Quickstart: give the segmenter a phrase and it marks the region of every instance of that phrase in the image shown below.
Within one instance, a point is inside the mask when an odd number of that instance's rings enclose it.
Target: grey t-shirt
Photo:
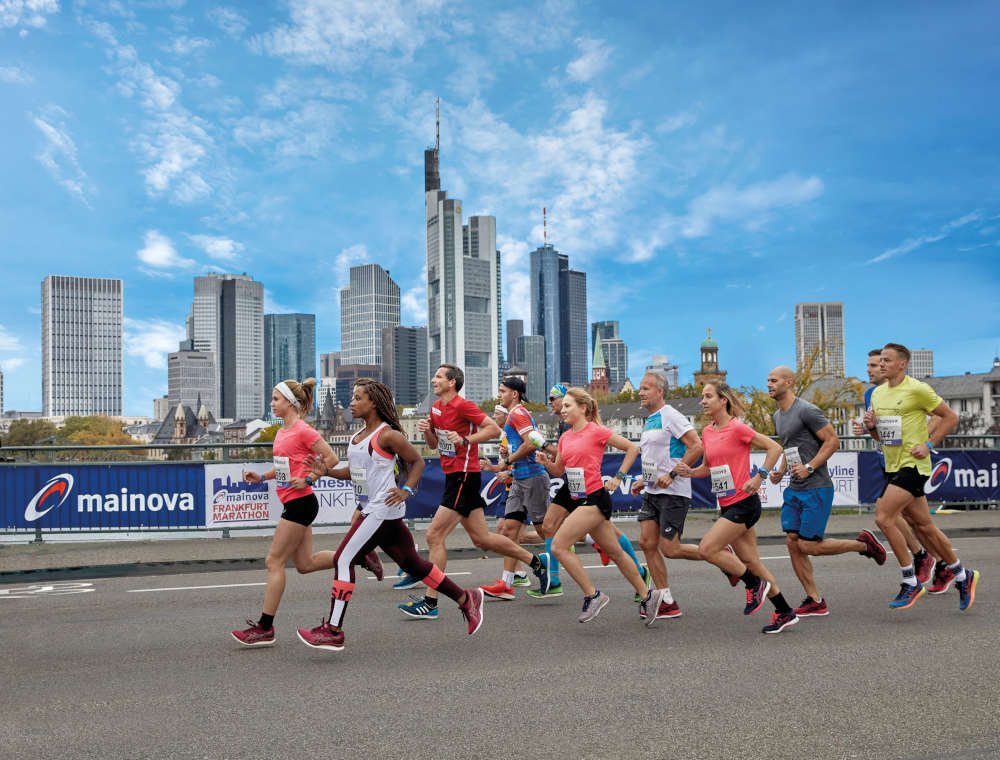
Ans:
[[[821,446],[821,440],[814,434],[830,423],[818,407],[797,397],[787,411],[777,410],[773,417],[776,431],[786,452],[786,458],[794,457],[795,452],[789,451],[796,447],[798,456],[802,464],[808,463],[815,457]],[[825,462],[803,481],[790,476],[789,488],[796,490],[806,490],[834,486]]]

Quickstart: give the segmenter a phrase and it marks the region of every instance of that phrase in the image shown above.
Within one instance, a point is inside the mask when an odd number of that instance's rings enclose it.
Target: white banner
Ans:
[[[249,526],[267,527],[276,525],[284,508],[277,496],[273,479],[257,485],[243,482],[243,471],[250,470],[262,473],[270,469],[269,463],[245,464],[205,464],[206,527]],[[312,486],[320,507],[315,523],[328,524],[349,524],[355,509],[354,492],[350,482],[337,480],[333,478],[322,478]]]
[[[835,452],[826,464],[834,486],[834,506],[857,506],[859,502],[859,480],[858,457],[857,452]],[[783,503],[783,492],[789,483],[790,478],[787,473],[778,484],[771,483],[768,477],[758,492],[764,508],[780,508]],[[764,465],[765,453],[754,451],[751,455],[751,474]],[[783,462],[779,458],[778,465]]]

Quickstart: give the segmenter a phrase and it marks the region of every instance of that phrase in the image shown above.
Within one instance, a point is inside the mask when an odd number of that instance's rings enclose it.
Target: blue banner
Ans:
[[[154,465],[17,465],[0,468],[0,511],[3,527],[8,530],[45,529],[84,529],[199,528],[205,526],[205,501],[203,464],[184,464]]]

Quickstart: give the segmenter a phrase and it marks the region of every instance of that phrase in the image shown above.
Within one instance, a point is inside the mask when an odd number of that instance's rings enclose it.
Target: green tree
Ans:
[[[35,419],[19,419],[12,422],[6,441],[7,446],[30,446],[41,440],[55,436],[59,433],[55,425],[45,420]]]
[[[261,430],[261,431],[257,439],[258,442],[272,442],[275,440],[276,434],[280,428],[280,424],[275,424]]]
[[[104,415],[94,415],[85,417],[74,416],[67,417],[59,433],[64,438],[74,444],[95,446],[106,445],[132,445],[140,443],[123,432],[121,424]]]

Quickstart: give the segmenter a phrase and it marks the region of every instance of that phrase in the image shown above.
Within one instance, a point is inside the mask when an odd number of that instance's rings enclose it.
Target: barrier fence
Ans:
[[[266,471],[270,461],[208,462],[6,464],[0,468],[0,533],[34,533],[38,541],[44,532],[207,530],[274,526],[282,513],[273,481],[253,485],[242,481],[243,470]],[[996,508],[1000,499],[1000,450],[948,449],[932,454],[932,474],[925,487],[930,502]],[[875,503],[884,485],[877,452],[835,452],[828,465],[835,487],[835,507],[859,507]],[[346,524],[356,507],[351,482],[322,477],[313,487],[321,506],[316,525]],[[418,492],[407,501],[407,519],[427,519],[434,515],[445,483],[438,459],[428,459]],[[489,515],[502,515],[507,489],[490,473],[483,473],[482,492]],[[636,513],[642,498],[630,495],[628,480],[611,495],[616,512]],[[707,479],[692,480],[692,509],[716,509]],[[765,481],[759,492],[764,508],[780,508],[788,476],[778,484]],[[606,481],[621,468],[623,454],[605,455],[602,470]],[[763,464],[764,452],[751,452],[751,475]],[[638,478],[642,469],[637,459],[629,474]],[[552,495],[562,484],[562,478],[551,478]]]

